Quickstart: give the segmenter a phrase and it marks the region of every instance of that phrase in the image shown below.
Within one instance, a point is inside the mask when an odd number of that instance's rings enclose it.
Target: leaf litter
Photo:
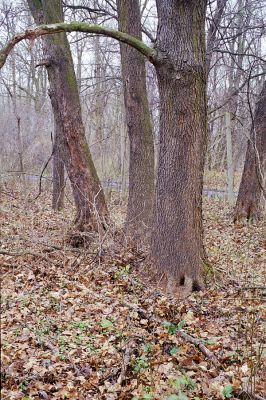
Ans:
[[[70,203],[61,213],[54,213],[50,208],[48,195],[44,194],[35,202],[29,201],[29,197],[16,189],[7,187],[1,198],[1,248],[0,259],[2,279],[1,301],[2,313],[1,323],[2,367],[1,371],[2,399],[135,399],[163,399],[167,400],[245,398],[246,393],[263,396],[265,377],[263,346],[265,342],[263,298],[265,300],[265,226],[262,222],[255,225],[235,225],[231,222],[230,211],[223,199],[204,199],[204,218],[206,245],[209,261],[205,268],[206,290],[180,299],[170,296],[140,274],[146,263],[145,249],[135,250],[128,246],[122,246],[115,234],[103,243],[95,237],[86,250],[69,247],[65,240],[74,211]],[[196,346],[177,334],[181,331],[199,341],[219,360],[219,368]],[[124,209],[114,202],[112,214],[117,225],[123,221]]]

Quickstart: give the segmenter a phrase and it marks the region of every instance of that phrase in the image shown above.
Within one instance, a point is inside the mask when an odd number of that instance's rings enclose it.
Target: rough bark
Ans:
[[[63,209],[64,205],[64,189],[65,185],[64,168],[64,155],[63,153],[64,149],[62,133],[63,132],[61,120],[57,117],[58,118],[54,118],[54,128],[55,134],[54,134],[53,157],[53,183],[52,206],[53,209],[59,211]]]
[[[159,21],[158,27],[157,46],[159,50],[164,56],[162,61],[156,66],[160,97],[160,144],[157,181],[156,186],[156,217],[153,238],[153,253],[155,257],[155,261],[160,270],[168,272],[174,279],[183,284],[186,277],[192,278],[194,289],[200,287],[200,278],[203,262],[202,196],[204,162],[206,150],[207,127],[206,86],[205,42],[205,26],[206,0],[195,1],[173,0],[157,0],[157,6]]]
[[[149,236],[153,215],[154,191],[154,149],[153,134],[148,102],[146,84],[146,76],[145,61],[143,55],[133,48],[124,44],[120,44],[121,54],[122,74],[127,125],[129,138],[129,192],[126,225],[126,231],[129,235],[143,240],[143,236]],[[117,0],[118,13],[119,19],[119,29],[132,35],[141,40],[141,20],[140,9],[138,0]]]
[[[266,165],[266,81],[265,81],[256,106],[254,117],[254,125],[251,130],[250,138],[248,142],[244,167],[237,200],[234,212],[234,222],[239,221],[254,221],[262,219],[265,215],[265,193],[266,189],[265,185]]]
[[[50,96],[55,119],[59,128],[62,129],[62,138],[64,149],[63,153],[65,166],[72,186],[77,212],[75,223],[77,228],[81,230],[94,229],[98,230],[103,225],[108,213],[103,191],[94,166],[85,136],[85,130],[82,120],[80,103],[77,83],[69,44],[65,33],[58,33],[57,35],[44,36],[44,48],[48,75],[50,86]],[[36,23],[57,23],[63,21],[62,7],[61,0],[44,0],[41,4],[40,0],[27,0]]]

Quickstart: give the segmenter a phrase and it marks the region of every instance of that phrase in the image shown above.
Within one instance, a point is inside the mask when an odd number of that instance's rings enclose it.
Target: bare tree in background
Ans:
[[[127,233],[136,238],[144,239],[146,233],[151,230],[153,217],[154,189],[155,174],[154,171],[154,147],[152,126],[150,117],[146,85],[146,73],[144,56],[133,48],[125,44],[121,44],[121,53],[122,73],[127,124],[130,144],[129,163],[129,192],[126,225],[126,229]],[[139,0],[117,0],[118,13],[119,19],[119,29],[141,39],[141,18],[139,4]]]
[[[243,172],[238,195],[237,201],[234,212],[234,221],[255,221],[265,217],[265,196],[266,188],[265,184],[266,168],[266,81],[264,81],[263,87],[259,96],[258,102],[257,102],[248,145],[246,153],[246,158]]]

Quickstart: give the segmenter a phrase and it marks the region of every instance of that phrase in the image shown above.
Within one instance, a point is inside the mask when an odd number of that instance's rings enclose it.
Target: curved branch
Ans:
[[[123,42],[133,47],[149,59],[150,62],[154,64],[157,60],[157,56],[156,51],[148,46],[140,40],[124,32],[113,30],[113,29],[97,25],[88,24],[83,22],[74,21],[69,23],[59,23],[46,25],[42,25],[32,28],[27,29],[23,32],[16,35],[9,41],[5,47],[0,50],[0,70],[4,65],[8,56],[17,43],[21,41],[26,39],[33,40],[41,36],[45,35],[58,33],[65,32],[73,32],[73,31],[98,34],[113,38],[121,42]]]

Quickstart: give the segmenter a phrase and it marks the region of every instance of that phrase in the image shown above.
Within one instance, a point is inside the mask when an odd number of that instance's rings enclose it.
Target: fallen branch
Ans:
[[[224,369],[222,365],[216,357],[213,352],[212,352],[205,346],[204,345],[201,340],[193,337],[182,330],[179,330],[175,333],[179,336],[184,340],[194,345],[204,354],[206,358],[210,360],[214,367],[219,370]],[[160,318],[153,315],[152,315],[142,308],[136,305],[133,305],[126,302],[124,302],[124,305],[140,313],[145,319],[152,320],[160,324],[161,325],[163,325],[164,321]]]
[[[19,257],[27,255],[31,255],[35,257],[40,258],[46,261],[46,262],[54,264],[56,266],[58,266],[58,264],[54,261],[42,254],[32,251],[14,252],[3,250],[0,249],[0,255],[6,255],[14,257]]]
[[[219,369],[223,368],[221,364],[216,357],[213,352],[212,352],[205,346],[204,345],[201,340],[193,337],[182,330],[178,330],[177,333],[180,337],[181,337],[186,341],[196,346],[212,363],[217,369]]]
[[[253,393],[251,393],[245,390],[246,391],[242,391],[238,394],[238,398],[242,400],[266,400],[265,398],[260,396],[261,395],[257,395]]]

